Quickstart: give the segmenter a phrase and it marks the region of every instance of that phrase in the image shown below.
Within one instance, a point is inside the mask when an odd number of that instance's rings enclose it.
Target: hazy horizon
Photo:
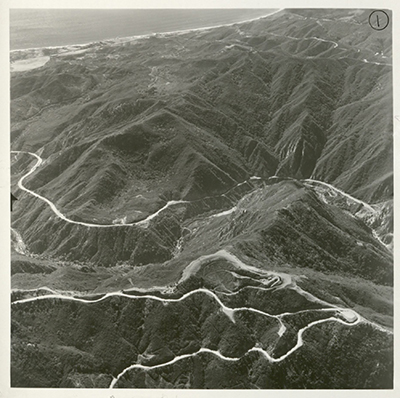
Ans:
[[[277,9],[10,9],[10,50],[19,50],[54,46],[77,45],[104,40],[156,33],[162,33],[180,30],[201,28],[244,21],[250,19],[261,17],[275,11]]]

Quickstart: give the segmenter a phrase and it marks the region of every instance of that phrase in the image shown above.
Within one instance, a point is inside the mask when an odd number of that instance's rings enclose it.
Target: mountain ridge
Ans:
[[[265,18],[214,28],[69,47],[12,51],[11,60],[17,62],[40,56],[50,58],[43,66],[11,74],[11,188],[18,198],[12,213],[11,277],[11,381],[13,387],[112,388],[393,388],[393,158],[391,28],[377,32],[367,23],[370,11],[345,9],[298,10],[286,9]]]

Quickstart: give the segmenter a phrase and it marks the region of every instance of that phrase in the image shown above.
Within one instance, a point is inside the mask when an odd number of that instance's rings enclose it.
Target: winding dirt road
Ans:
[[[274,363],[282,361],[301,347],[304,343],[302,336],[306,330],[317,324],[334,321],[349,326],[354,326],[361,322],[366,322],[388,333],[392,332],[368,321],[352,310],[347,308],[340,308],[319,299],[304,291],[292,282],[290,275],[267,272],[245,264],[235,256],[225,250],[221,250],[211,255],[202,256],[189,264],[183,272],[179,282],[185,281],[189,276],[198,271],[204,262],[214,258],[224,258],[236,267],[257,273],[261,277],[267,275],[279,278],[280,285],[273,288],[289,288],[294,289],[309,299],[311,298],[329,307],[315,310],[305,310],[292,313],[288,312],[275,315],[250,307],[231,308],[226,306],[214,292],[204,288],[196,289],[185,294],[178,298],[161,298],[152,294],[138,295],[128,294],[121,292],[112,292],[94,300],[61,294],[47,288],[50,294],[22,299],[12,302],[12,306],[41,300],[56,299],[68,300],[88,304],[100,302],[110,297],[117,296],[133,299],[150,299],[165,303],[180,302],[195,294],[204,294],[214,299],[219,304],[223,313],[235,324],[235,313],[245,311],[256,313],[263,316],[276,319],[280,325],[277,335],[282,336],[286,330],[282,318],[296,314],[313,311],[328,312],[333,312],[334,316],[311,322],[298,331],[296,345],[280,357],[274,358],[263,349],[255,346],[246,353],[257,352],[264,356],[267,360]],[[52,201],[30,190],[23,185],[24,180],[35,172],[44,160],[38,155],[30,152],[12,151],[12,153],[19,154],[23,153],[31,155],[37,159],[35,165],[19,180],[18,185],[20,189],[47,203],[57,216],[67,222],[84,226],[105,228],[135,225],[146,227],[148,222],[168,207],[176,204],[187,203],[186,201],[171,201],[152,215],[141,221],[131,224],[115,224],[105,225],[80,222],[69,219],[57,209]],[[167,366],[186,358],[204,353],[215,355],[226,361],[239,361],[242,357],[234,358],[226,357],[219,352],[204,347],[195,353],[178,356],[168,362],[159,365],[149,366],[138,364],[131,365],[122,371],[117,377],[113,379],[110,388],[114,387],[120,378],[128,371],[136,368],[148,370]],[[374,211],[368,204],[358,200],[326,183],[314,180],[304,180],[309,183],[322,184],[351,199],[361,203]],[[347,322],[338,318],[340,314]]]
[[[283,319],[297,314],[313,312],[318,313],[332,312],[332,316],[311,322],[306,326],[298,330],[296,344],[289,351],[277,358],[272,357],[267,351],[257,346],[251,347],[244,356],[252,352],[257,352],[262,355],[265,359],[272,363],[281,362],[297,350],[304,345],[303,335],[306,330],[316,325],[326,322],[337,322],[347,326],[354,326],[361,322],[370,324],[383,332],[392,334],[392,332],[382,327],[367,320],[354,311],[348,308],[341,308],[325,302],[304,291],[295,284],[283,274],[275,274],[281,278],[283,287],[290,288],[296,288],[295,290],[304,295],[309,299],[328,305],[329,308],[303,310],[295,312],[286,312],[275,315],[250,307],[245,307],[231,308],[225,305],[217,295],[211,290],[204,288],[198,288],[183,295],[179,298],[163,298],[150,294],[140,295],[128,294],[121,292],[115,292],[107,293],[101,297],[93,300],[89,298],[78,298],[71,295],[65,295],[48,288],[44,288],[41,290],[48,290],[50,294],[22,299],[12,302],[12,306],[43,300],[48,300],[57,299],[74,301],[86,304],[97,303],[111,297],[117,296],[135,300],[146,299],[158,301],[164,303],[169,303],[180,302],[193,295],[200,294],[204,294],[212,298],[220,307],[222,312],[229,318],[231,322],[235,323],[235,313],[242,312],[250,312],[274,319],[279,323],[280,327],[277,333],[279,337],[283,336],[286,330]],[[225,361],[237,361],[244,357],[227,357],[223,355],[218,351],[212,350],[204,347],[194,353],[177,356],[173,360],[160,364],[152,366],[147,366],[136,363],[129,366],[125,369],[115,378],[111,381],[110,388],[113,388],[124,374],[133,369],[138,369],[149,370],[164,367],[175,363],[181,360],[204,353],[208,353],[216,356]],[[262,276],[267,273],[271,275],[272,273],[258,269],[243,263],[237,258],[228,252],[221,251],[209,256],[203,256],[189,264],[182,276],[181,281],[186,280],[192,273],[196,273],[202,264],[212,258],[221,257],[227,259],[237,267],[248,270],[255,271]]]
[[[23,184],[24,180],[36,171],[38,167],[40,167],[44,160],[38,155],[34,153],[23,151],[11,151],[11,153],[18,154],[28,154],[35,157],[37,161],[30,171],[21,178],[18,182],[18,186],[20,189],[41,200],[48,204],[54,213],[61,219],[69,223],[95,228],[110,228],[131,226],[135,225],[140,226],[146,228],[148,225],[150,220],[156,217],[160,213],[169,207],[173,206],[177,204],[187,203],[187,201],[170,201],[164,206],[155,213],[150,215],[145,219],[134,223],[126,224],[96,224],[77,221],[68,218],[62,213],[57,208],[53,202],[46,198],[25,187]]]
[[[355,198],[343,191],[339,189],[328,183],[312,179],[305,179],[304,182],[312,186],[314,185],[318,185],[323,186],[335,192],[335,193],[345,197],[356,203],[361,204],[372,213],[376,215],[377,212],[372,206],[365,202],[359,199]]]
[[[164,303],[179,302],[195,294],[205,294],[211,297],[217,302],[221,309],[230,320],[235,324],[235,313],[248,311],[259,314],[263,316],[275,319],[279,322],[280,328],[277,335],[282,336],[286,329],[281,318],[300,313],[313,312],[332,312],[337,315],[341,315],[350,322],[346,322],[334,316],[312,322],[298,331],[296,345],[283,355],[277,358],[272,357],[268,352],[261,348],[255,346],[248,350],[246,354],[252,352],[257,352],[261,354],[271,363],[281,362],[294,352],[300,348],[304,343],[302,336],[304,332],[312,326],[326,322],[333,321],[349,326],[354,326],[363,320],[361,316],[349,309],[336,307],[301,311],[292,313],[286,312],[281,314],[275,315],[253,308],[249,307],[230,308],[225,305],[214,292],[204,288],[200,288],[189,292],[176,299],[168,298],[162,298],[152,295],[131,295],[120,292],[116,292],[108,293],[101,297],[95,300],[91,300],[61,295],[63,294],[52,294],[12,301],[13,306],[41,300],[58,299],[73,301],[88,304],[96,303],[105,300],[110,297],[116,296],[123,297],[130,299],[150,299]],[[243,357],[227,357],[223,355],[218,351],[211,350],[207,348],[202,348],[194,353],[177,356],[172,360],[162,364],[151,366],[136,364],[131,365],[122,371],[111,383],[110,388],[113,388],[120,378],[128,371],[136,368],[149,370],[167,366],[183,359],[203,353],[211,353],[226,361],[238,361]]]
[[[334,317],[318,320],[310,323],[305,327],[298,331],[297,342],[295,346],[285,354],[278,358],[271,357],[266,351],[259,347],[253,347],[246,352],[242,357],[227,357],[223,355],[218,351],[202,347],[201,349],[194,353],[178,356],[168,362],[156,365],[150,366],[139,364],[133,364],[123,370],[117,377],[113,379],[109,387],[110,389],[114,388],[117,383],[124,374],[133,369],[151,370],[171,365],[183,359],[189,358],[204,353],[209,353],[214,355],[225,361],[235,362],[241,360],[243,357],[252,352],[257,352],[264,356],[270,363],[277,363],[282,361],[298,349],[304,344],[303,337],[304,332],[312,326],[326,322],[335,321],[348,326],[352,326],[357,324],[361,321],[359,317],[354,323],[347,323]]]
[[[37,154],[25,151],[10,151],[14,154],[28,154],[35,157],[37,161],[33,166],[30,171],[23,176],[18,182],[18,187],[24,191],[48,204],[53,212],[61,219],[69,223],[94,228],[109,228],[133,226],[138,226],[143,228],[147,228],[150,221],[159,215],[163,211],[172,206],[181,204],[190,203],[189,201],[181,200],[175,200],[169,201],[161,208],[146,218],[142,220],[132,223],[99,224],[76,221],[68,218],[59,210],[53,202],[48,199],[25,187],[23,183],[25,179],[34,173],[42,164],[45,161]],[[247,180],[238,184],[238,186],[248,183],[251,180],[261,179],[260,177],[252,176]],[[231,209],[213,216],[216,217],[227,215],[234,211],[236,209]],[[209,198],[207,197],[203,199]]]
[[[169,207],[180,204],[190,203],[189,201],[179,200],[168,201],[164,206],[143,220],[128,224],[99,224],[76,221],[68,218],[59,210],[53,202],[48,199],[25,187],[23,183],[25,179],[31,175],[43,164],[44,160],[37,154],[25,151],[10,151],[14,154],[28,154],[38,159],[32,167],[24,176],[22,176],[18,182],[18,187],[24,191],[48,204],[57,217],[69,223],[80,225],[93,228],[110,228],[132,226],[134,225],[143,227],[147,227],[150,220],[154,219],[158,215]],[[333,186],[325,182],[311,179],[302,180],[309,184],[313,184],[322,185],[333,190],[339,194],[342,195],[355,202],[363,204],[367,209],[373,213],[376,213],[376,210],[372,208],[369,204],[355,198]],[[217,217],[225,215],[228,215],[236,210],[236,206],[230,209],[211,216],[209,217]],[[253,176],[249,180],[261,179],[259,178],[261,177]],[[239,186],[248,182],[247,180],[238,184]]]

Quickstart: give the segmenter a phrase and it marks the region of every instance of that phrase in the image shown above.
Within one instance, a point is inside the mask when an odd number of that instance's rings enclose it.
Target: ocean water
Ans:
[[[152,9],[33,9],[10,9],[10,50],[66,45],[83,44],[95,41],[155,33],[159,33],[213,26],[238,22],[260,17],[271,13],[277,9]]]

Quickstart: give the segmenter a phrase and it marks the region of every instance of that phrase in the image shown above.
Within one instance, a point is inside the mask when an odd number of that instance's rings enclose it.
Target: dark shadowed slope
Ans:
[[[391,28],[374,32],[368,24],[369,10],[286,10],[261,20],[182,34],[161,34],[124,42],[102,42],[81,47],[12,52],[13,60],[41,55],[51,57],[43,67],[11,74],[11,187],[19,199],[12,216],[12,375],[13,387],[232,388],[393,388],[393,197]]]
[[[158,36],[117,45],[91,45],[79,54],[54,54],[43,68],[11,75],[12,148],[35,151],[41,148],[46,164],[30,182],[31,187],[51,195],[70,211],[80,216],[91,215],[102,216],[102,208],[119,213],[134,209],[146,212],[147,207],[135,200],[130,208],[119,208],[117,204],[139,195],[145,196],[149,205],[157,206],[157,196],[168,194],[175,199],[195,198],[221,192],[252,175],[267,177],[275,174],[300,178],[313,177],[331,182],[348,192],[371,202],[390,198],[392,162],[389,152],[392,145],[390,31],[372,32],[363,15],[349,10],[347,17],[333,12],[326,18],[300,16],[298,12],[284,11],[267,19],[204,31],[172,36]]]

